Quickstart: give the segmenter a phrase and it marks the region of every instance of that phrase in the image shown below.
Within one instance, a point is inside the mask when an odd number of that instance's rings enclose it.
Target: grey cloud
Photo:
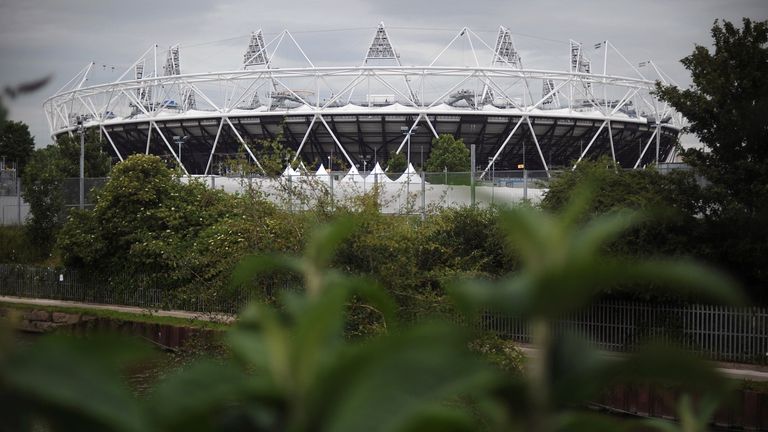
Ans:
[[[128,67],[150,44],[159,43],[161,52],[173,43],[182,43],[182,70],[193,72],[238,67],[250,31],[262,27],[269,37],[285,28],[290,29],[312,60],[320,65],[359,64],[377,23],[384,20],[405,64],[429,62],[463,25],[469,25],[492,45],[497,25],[502,24],[510,28],[526,65],[531,67],[563,68],[567,61],[567,40],[572,37],[588,45],[606,39],[610,40],[633,62],[652,58],[681,84],[688,85],[687,73],[678,63],[679,59],[690,53],[695,43],[708,43],[711,24],[717,18],[739,21],[742,16],[765,20],[768,15],[768,3],[764,0],[683,0],[607,1],[603,0],[553,1],[448,0],[421,2],[410,0],[366,1],[289,1],[272,3],[204,0],[95,2],[87,0],[0,0],[0,86],[15,83],[54,73],[54,80],[44,91],[10,102],[12,117],[29,123],[39,145],[47,144],[47,125],[40,106],[43,100],[68,80],[90,60],[97,61],[97,67],[91,82],[116,78],[111,65],[118,69]],[[463,55],[459,50],[445,54],[454,61]],[[293,52],[285,62],[299,61]],[[316,30],[348,29],[344,31],[316,31]]]

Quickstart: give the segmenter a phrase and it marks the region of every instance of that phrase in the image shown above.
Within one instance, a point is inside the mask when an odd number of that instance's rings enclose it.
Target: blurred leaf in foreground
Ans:
[[[725,391],[715,373],[698,359],[677,350],[659,349],[641,352],[623,359],[610,361],[588,344],[571,335],[555,335],[553,329],[554,321],[589,304],[597,295],[621,284],[640,284],[656,289],[661,288],[694,293],[700,297],[731,304],[740,304],[743,298],[731,279],[720,273],[690,261],[671,259],[626,259],[604,255],[605,246],[644,218],[641,213],[620,210],[582,222],[593,195],[591,184],[586,183],[574,194],[569,205],[558,216],[522,206],[505,210],[500,221],[506,233],[509,245],[522,260],[522,270],[496,281],[470,280],[458,283],[452,291],[459,307],[473,319],[476,312],[488,310],[527,318],[530,322],[534,347],[537,351],[525,376],[529,410],[514,410],[527,421],[529,428],[541,431],[561,429],[563,416],[570,416],[568,409],[595,397],[598,391],[618,380],[645,379],[689,385],[703,379],[713,384],[708,389],[718,394]]]

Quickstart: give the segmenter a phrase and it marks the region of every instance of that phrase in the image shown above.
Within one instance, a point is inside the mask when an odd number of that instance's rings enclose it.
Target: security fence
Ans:
[[[556,177],[560,172],[533,171],[527,170],[490,172],[483,176],[478,173],[465,172],[419,172],[414,170],[398,174],[390,174],[382,172],[348,172],[296,173],[273,177],[241,175],[183,177],[181,181],[200,181],[212,188],[238,193],[254,190],[276,203],[290,210],[304,210],[323,205],[337,205],[353,202],[355,198],[365,194],[375,195],[381,211],[388,214],[426,214],[435,208],[477,205],[483,206],[511,204],[525,200],[537,202],[541,199],[550,179]]]
[[[21,198],[22,186],[15,169],[9,169],[0,162],[0,225],[22,225],[29,214],[29,205]]]
[[[766,364],[768,360],[768,309],[757,307],[737,307],[697,304],[666,304],[643,302],[603,300],[579,311],[564,316],[555,322],[552,331],[556,334],[575,334],[595,344],[602,350],[624,352],[646,342],[655,341],[674,344],[713,360]],[[527,321],[513,317],[487,314],[481,318],[480,327],[495,332],[505,337],[524,343],[531,341],[531,328]]]
[[[203,288],[190,292],[183,290],[169,290],[165,278],[132,273],[97,276],[86,274],[77,270],[62,268],[44,268],[22,265],[0,264],[0,295],[28,298],[35,298],[138,307],[153,310],[180,310],[205,313],[235,313],[253,297],[252,290],[207,290]],[[266,294],[271,294],[273,287],[268,285],[263,287]]]
[[[569,333],[579,335],[604,350],[620,352],[629,351],[646,341],[657,340],[677,344],[688,350],[714,360],[765,364],[768,359],[768,309],[755,307],[734,307],[696,304],[681,304],[677,305],[628,301],[604,300],[555,321],[553,331],[558,334]],[[236,313],[250,300],[272,297],[276,291],[295,285],[285,282],[264,281],[257,290],[209,290],[201,289],[191,292],[165,290],[162,280],[134,274],[114,275],[97,279],[69,269],[54,269],[0,264],[0,295],[132,306],[150,309],[173,309],[200,312]],[[495,332],[504,337],[523,343],[531,341],[530,324],[523,318],[486,313],[476,324],[480,329]]]

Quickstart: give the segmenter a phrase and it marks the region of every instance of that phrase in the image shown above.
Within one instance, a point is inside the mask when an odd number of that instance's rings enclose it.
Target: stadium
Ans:
[[[481,176],[492,170],[544,170],[570,168],[582,160],[608,156],[627,169],[671,160],[684,119],[669,106],[653,97],[655,82],[672,82],[652,61],[630,62],[608,41],[586,44],[571,40],[559,61],[563,69],[528,68],[507,27],[499,26],[495,41],[489,43],[468,27],[458,29],[442,51],[433,58],[415,65],[404,65],[384,23],[370,29],[372,40],[360,63],[346,66],[321,66],[314,63],[287,29],[268,40],[260,30],[250,34],[241,59],[232,59],[233,69],[206,73],[182,71],[183,47],[176,45],[164,51],[153,45],[116,79],[93,85],[94,62],[89,64],[66,85],[45,101],[44,106],[52,137],[77,133],[79,126],[102,135],[116,161],[137,153],[155,154],[178,163],[186,175],[221,175],[226,160],[241,154],[259,169],[259,140],[278,138],[308,166],[341,162],[364,171],[379,163],[383,166],[394,153],[404,153],[416,165],[428,158],[433,138],[448,133],[475,147],[475,165]],[[277,58],[288,45],[299,54],[304,65],[280,65]],[[463,65],[455,54],[458,46],[465,50]]]

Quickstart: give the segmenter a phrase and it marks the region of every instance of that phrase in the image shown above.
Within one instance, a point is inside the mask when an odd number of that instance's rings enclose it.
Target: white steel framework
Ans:
[[[316,66],[287,29],[266,43],[261,30],[252,33],[239,70],[199,73],[182,73],[179,44],[169,48],[159,75],[156,45],[152,46],[115,81],[83,87],[93,64],[80,71],[68,84],[43,104],[53,137],[73,130],[76,116],[86,116],[86,127],[98,129],[106,138],[115,157],[121,160],[133,153],[155,153],[177,162],[187,173],[207,174],[219,169],[216,162],[244,149],[252,162],[260,167],[254,147],[260,140],[281,137],[307,164],[336,154],[353,166],[370,166],[404,150],[405,140],[398,129],[416,130],[410,146],[428,154],[433,138],[448,132],[479,148],[478,161],[489,161],[481,170],[520,167],[542,169],[569,166],[586,158],[608,155],[625,167],[638,167],[669,157],[685,119],[651,94],[655,84],[606,40],[593,46],[603,54],[603,70],[595,74],[583,44],[570,40],[570,65],[566,71],[524,68],[509,28],[500,27],[493,48],[472,30],[464,26],[428,65],[403,66],[384,25],[380,22],[360,66]],[[292,42],[306,67],[273,67],[281,46]],[[470,65],[443,64],[448,51],[461,43],[469,48]],[[189,136],[183,155],[177,155],[169,141],[172,136]],[[614,74],[609,71],[609,60],[618,62],[631,73]],[[670,82],[652,61],[639,64],[640,68],[650,65],[660,81]]]

